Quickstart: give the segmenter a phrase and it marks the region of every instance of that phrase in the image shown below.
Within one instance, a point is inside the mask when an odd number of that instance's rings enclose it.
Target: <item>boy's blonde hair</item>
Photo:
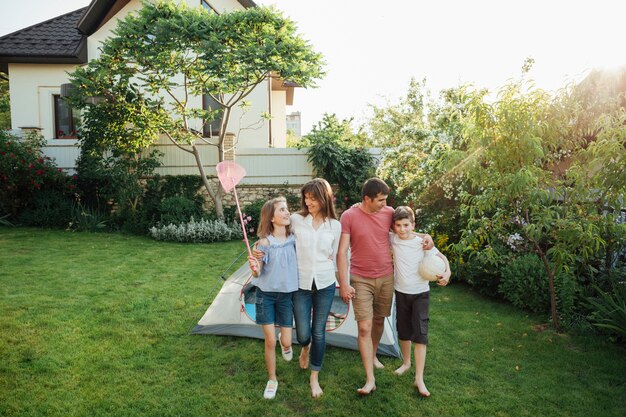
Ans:
[[[413,211],[410,207],[406,206],[398,206],[395,210],[392,219],[394,223],[399,220],[408,219],[413,224],[415,224],[415,216]]]
[[[259,226],[257,232],[257,236],[260,238],[265,238],[273,232],[274,228],[272,221],[274,215],[276,203],[277,204],[281,202],[286,202],[286,199],[282,196],[271,199],[264,203],[260,212],[260,219]],[[286,225],[286,230],[287,236],[291,233],[290,229],[290,225]]]

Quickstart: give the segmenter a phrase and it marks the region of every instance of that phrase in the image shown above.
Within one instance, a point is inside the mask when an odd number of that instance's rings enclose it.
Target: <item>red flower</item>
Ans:
[[[43,158],[38,158],[38,163],[40,163],[40,164],[44,162]]]
[[[62,172],[62,169],[61,168],[57,168],[57,172]]]
[[[35,173],[38,175],[42,175],[44,172],[44,170],[40,169]]]
[[[70,184],[69,187],[70,189],[74,189],[74,185]]]

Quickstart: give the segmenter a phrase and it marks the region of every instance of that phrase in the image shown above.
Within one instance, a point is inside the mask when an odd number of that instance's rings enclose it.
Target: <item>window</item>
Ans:
[[[73,139],[77,138],[77,132],[80,125],[80,116],[78,112],[73,111],[66,101],[62,99],[60,95],[53,95],[54,103],[54,137],[58,139]]]
[[[209,5],[207,1],[203,0],[201,0],[201,6],[206,9],[213,13],[217,13],[217,11],[210,5]]]
[[[215,118],[212,122],[208,121],[204,126],[203,131],[203,136],[206,137],[217,136],[220,134],[221,120],[223,114],[223,110],[220,110],[216,115],[215,113]],[[209,95],[203,95],[203,110],[210,111],[214,111],[222,108],[221,104],[215,100]]]

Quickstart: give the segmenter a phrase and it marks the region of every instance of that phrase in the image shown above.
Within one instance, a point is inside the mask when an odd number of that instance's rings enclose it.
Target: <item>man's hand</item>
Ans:
[[[348,285],[346,286],[341,286],[340,289],[340,293],[341,297],[346,304],[349,304],[350,300],[355,297],[355,290],[352,286]]]

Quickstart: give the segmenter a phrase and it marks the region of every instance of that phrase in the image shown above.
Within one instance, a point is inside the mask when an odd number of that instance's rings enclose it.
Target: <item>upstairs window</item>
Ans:
[[[213,13],[217,13],[217,12],[207,1],[203,0],[201,0],[201,6],[206,9]]]
[[[61,139],[76,139],[78,130],[80,125],[80,116],[77,111],[73,111],[66,101],[62,99],[60,95],[53,95],[54,105],[54,138]]]
[[[215,100],[209,95],[204,94],[203,97],[203,110],[210,111],[220,110],[212,122],[208,122],[204,125],[203,132],[203,137],[217,136],[220,134],[221,120],[223,114],[223,110],[221,104]]]

